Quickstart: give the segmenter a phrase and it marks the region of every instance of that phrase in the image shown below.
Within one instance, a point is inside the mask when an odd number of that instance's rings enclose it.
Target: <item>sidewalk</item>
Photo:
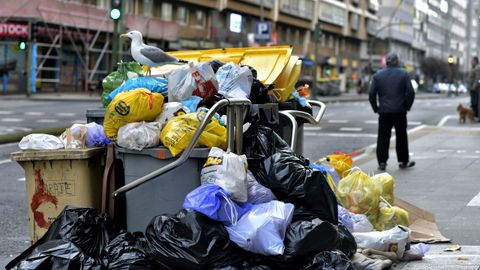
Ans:
[[[480,129],[469,127],[438,127],[422,126],[409,134],[411,159],[416,161],[416,166],[406,170],[400,170],[397,163],[394,142],[391,143],[390,154],[387,170],[395,179],[395,195],[417,206],[435,214],[438,227],[444,236],[451,239],[453,244],[465,245],[461,252],[443,252],[444,245],[434,245],[426,258],[422,261],[400,264],[396,269],[480,269],[480,241],[478,224],[480,224],[480,186],[479,182],[480,160]],[[354,163],[367,173],[378,173],[375,151],[375,147],[368,147],[364,154],[356,158]]]

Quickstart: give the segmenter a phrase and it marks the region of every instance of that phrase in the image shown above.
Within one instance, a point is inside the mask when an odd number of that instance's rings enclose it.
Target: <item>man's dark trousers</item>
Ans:
[[[377,140],[377,159],[379,164],[383,163],[387,163],[389,156],[389,148],[390,144],[391,132],[392,127],[395,127],[396,141],[396,150],[398,162],[403,162],[407,163],[409,160],[408,137],[407,134],[407,115],[406,111],[401,113],[379,113],[379,126]]]
[[[478,92],[474,90],[470,90],[471,102],[471,108],[472,108],[474,112],[476,117],[479,117],[478,111],[479,107],[479,103],[478,105],[479,100],[479,96]]]

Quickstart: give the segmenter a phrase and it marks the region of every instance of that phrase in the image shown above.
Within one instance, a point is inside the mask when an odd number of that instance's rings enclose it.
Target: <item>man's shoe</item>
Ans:
[[[415,164],[415,161],[411,161],[409,162],[402,162],[399,164],[399,168],[402,169],[410,168],[411,167],[415,166],[416,162]]]
[[[378,170],[383,171],[385,171],[387,166],[387,164],[385,163],[380,163],[378,169]]]

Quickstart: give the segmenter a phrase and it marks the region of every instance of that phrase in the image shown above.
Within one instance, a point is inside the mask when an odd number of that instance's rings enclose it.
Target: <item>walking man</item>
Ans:
[[[369,100],[374,112],[379,114],[379,124],[377,140],[377,148],[376,153],[379,166],[379,170],[386,170],[390,144],[391,132],[392,127],[395,127],[396,139],[396,151],[400,169],[413,167],[415,162],[409,160],[409,154],[407,130],[407,113],[412,107],[415,95],[408,73],[403,69],[399,67],[399,60],[396,53],[392,52],[388,54],[386,59],[387,67],[377,72],[373,77],[369,94]],[[377,97],[378,95],[379,104],[377,104]]]
[[[471,107],[475,113],[475,117],[479,117],[479,101],[480,81],[479,83],[480,77],[480,71],[479,60],[477,56],[475,56],[471,59],[471,63],[472,69],[469,75],[469,82],[468,80],[469,86],[468,84],[471,100]]]

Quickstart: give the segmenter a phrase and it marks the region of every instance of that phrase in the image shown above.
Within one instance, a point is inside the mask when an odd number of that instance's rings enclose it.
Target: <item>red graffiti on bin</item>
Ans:
[[[37,225],[42,228],[49,229],[50,224],[45,218],[43,213],[37,210],[41,205],[45,203],[52,203],[57,208],[58,201],[57,197],[47,193],[45,189],[45,184],[42,178],[40,168],[35,171],[35,193],[33,194],[30,206],[33,213],[34,219]]]

